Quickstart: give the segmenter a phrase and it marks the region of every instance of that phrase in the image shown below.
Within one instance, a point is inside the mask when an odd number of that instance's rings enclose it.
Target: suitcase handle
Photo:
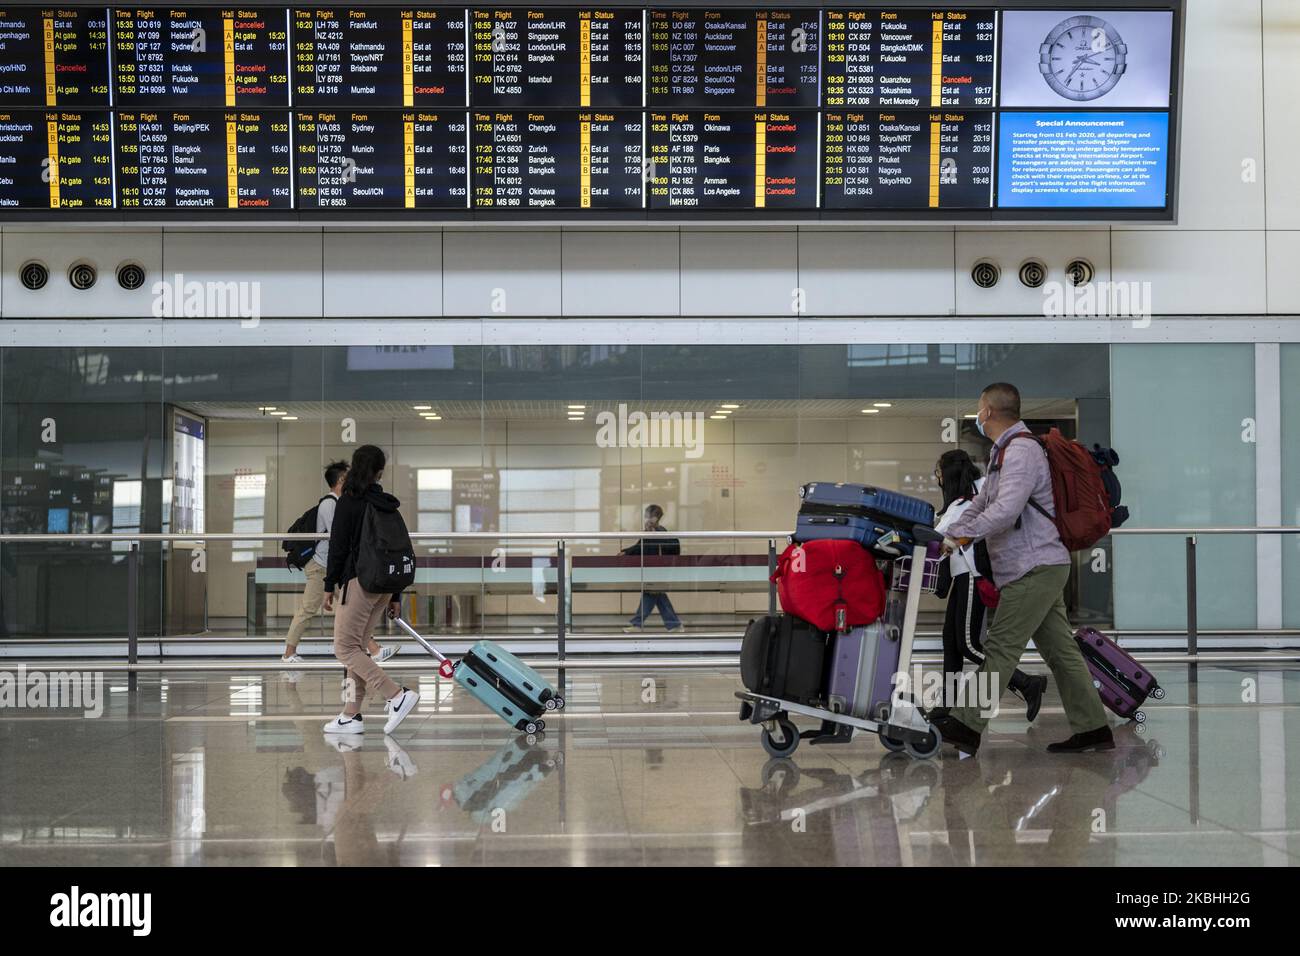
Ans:
[[[440,663],[439,672],[445,677],[450,677],[455,665],[432,644],[420,634],[406,621],[398,615],[394,619],[398,626],[417,642]]]

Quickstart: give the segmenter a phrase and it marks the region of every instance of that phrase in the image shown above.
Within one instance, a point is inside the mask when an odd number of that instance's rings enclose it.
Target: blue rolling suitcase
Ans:
[[[814,482],[800,487],[802,501],[793,538],[797,542],[825,539],[851,539],[870,549],[893,555],[909,554],[914,542],[912,531],[914,526],[934,527],[934,508],[927,501],[884,489],[848,483]]]
[[[440,674],[451,677],[477,699],[500,716],[515,729],[530,734],[543,731],[546,723],[540,718],[545,711],[562,709],[565,701],[543,677],[512,654],[492,642],[484,640],[476,642],[461,660],[453,664],[404,620],[397,618],[398,625],[440,662]]]

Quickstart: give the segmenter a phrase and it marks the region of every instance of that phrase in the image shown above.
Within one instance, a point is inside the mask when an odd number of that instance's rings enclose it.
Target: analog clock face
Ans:
[[[1126,70],[1127,48],[1113,26],[1099,17],[1083,15],[1069,18],[1055,26],[1040,47],[1040,71],[1048,85],[1060,96],[1077,101],[1097,100],[1114,88]]]

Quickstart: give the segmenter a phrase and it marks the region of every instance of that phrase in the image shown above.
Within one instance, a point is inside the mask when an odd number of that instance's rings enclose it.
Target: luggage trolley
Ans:
[[[772,757],[787,757],[794,753],[801,739],[810,738],[813,745],[824,743],[848,743],[856,729],[877,734],[883,747],[893,752],[904,751],[916,759],[929,759],[939,752],[943,741],[939,731],[929,723],[917,701],[910,693],[904,693],[903,682],[895,680],[890,701],[875,718],[861,717],[759,694],[746,690],[734,694],[741,702],[739,720],[762,726],[761,743]],[[943,536],[930,528],[918,525],[913,528],[913,549],[910,555],[887,554],[880,549],[889,545],[882,539],[875,553],[891,561],[887,571],[891,590],[906,594],[905,607],[899,640],[900,649],[897,673],[906,674],[910,671],[912,652],[921,594],[936,588],[940,558],[927,558],[927,545],[933,541],[941,541]],[[794,714],[821,719],[822,727],[816,730],[799,731],[790,716]]]

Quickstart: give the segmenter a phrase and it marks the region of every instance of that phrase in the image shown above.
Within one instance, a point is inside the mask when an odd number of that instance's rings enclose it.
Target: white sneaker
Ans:
[[[417,766],[410,756],[393,738],[385,736],[384,740],[388,753],[387,766],[389,770],[403,780],[415,776],[418,770]]]
[[[292,663],[296,664],[305,663],[305,659],[300,655],[296,653],[286,656],[282,656],[281,661],[284,663]]]
[[[628,625],[623,628],[623,632],[627,634],[639,633],[643,630],[643,626],[639,625]]]
[[[341,714],[323,726],[325,734],[364,734],[364,721],[359,717],[349,717]]]
[[[395,655],[399,651],[399,647],[394,644],[389,646],[381,646],[380,651],[376,654],[371,655],[372,659],[377,663],[383,663]]]
[[[384,734],[392,734],[400,724],[416,705],[419,700],[419,693],[404,687],[401,692],[386,703],[386,709],[389,715],[384,727]]]

